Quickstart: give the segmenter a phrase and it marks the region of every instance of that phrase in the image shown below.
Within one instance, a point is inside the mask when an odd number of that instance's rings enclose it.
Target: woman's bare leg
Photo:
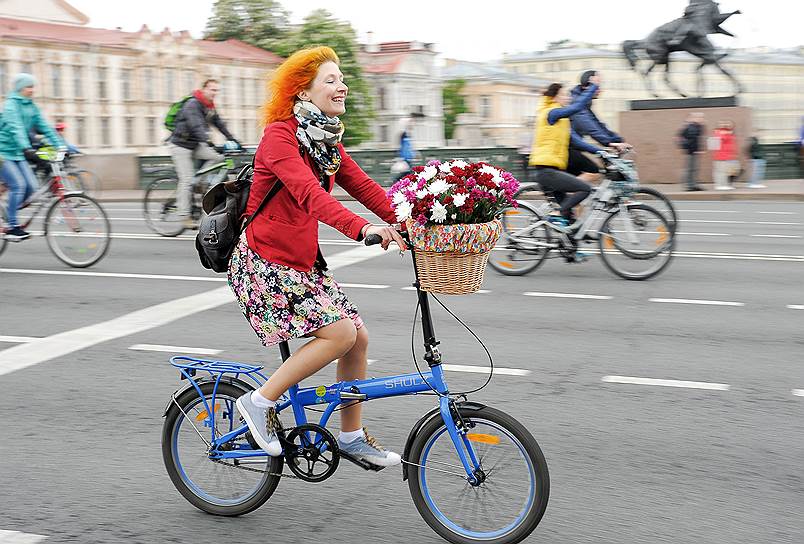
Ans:
[[[260,394],[267,399],[275,401],[289,388],[315,373],[334,360],[349,352],[355,344],[357,333],[354,323],[351,319],[346,318],[326,326],[311,333],[315,338],[300,348],[276,370],[259,389]]]
[[[366,375],[367,363],[368,334],[365,325],[357,330],[356,341],[350,350],[339,358],[337,368],[337,381],[347,381],[364,379]],[[341,410],[341,428],[345,433],[362,429],[361,415],[362,411],[362,403],[355,402]]]

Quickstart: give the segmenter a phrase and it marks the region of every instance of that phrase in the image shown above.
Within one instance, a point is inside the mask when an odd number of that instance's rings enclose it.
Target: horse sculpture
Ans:
[[[664,79],[668,87],[683,97],[687,97],[670,79],[670,52],[685,51],[701,59],[701,64],[696,68],[698,96],[703,96],[704,90],[703,66],[713,65],[731,81],[735,88],[735,95],[743,91],[738,79],[719,63],[727,54],[718,52],[706,35],[718,33],[732,36],[734,35],[719,26],[732,15],[741,14],[739,10],[728,13],[720,13],[718,4],[712,0],[690,0],[683,17],[676,19],[653,30],[645,40],[628,40],[623,42],[622,50],[632,68],[643,76],[648,89],[654,96],[658,97],[650,78],[650,74],[657,65],[665,65]],[[653,61],[651,65],[643,72],[639,71],[637,64],[641,50]]]

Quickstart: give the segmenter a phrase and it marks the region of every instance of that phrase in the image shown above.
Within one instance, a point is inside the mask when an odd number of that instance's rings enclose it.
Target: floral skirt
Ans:
[[[355,307],[348,299],[329,271],[314,269],[309,272],[301,272],[289,267],[265,260],[249,248],[245,236],[240,239],[233,253],[228,272],[228,281],[244,314],[263,345],[270,346],[295,338],[304,337],[325,326],[346,318],[353,320],[358,329],[364,324]]]

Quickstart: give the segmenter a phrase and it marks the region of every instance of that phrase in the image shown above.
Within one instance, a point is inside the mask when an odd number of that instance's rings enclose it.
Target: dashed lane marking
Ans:
[[[6,336],[0,335],[0,342],[11,343],[29,343],[35,341],[40,339],[36,337],[18,336]]]
[[[793,395],[796,396],[804,397],[804,389],[793,389],[792,392]]]
[[[535,292],[524,292],[524,296],[541,297],[564,298],[581,299],[604,300],[610,300],[614,298],[612,296],[602,295],[583,294],[571,293]]]
[[[163,352],[183,354],[214,355],[216,355],[222,352],[222,350],[206,348],[202,348],[164,345],[142,344],[136,344],[129,347],[128,349],[138,351],[144,351]]]
[[[451,364],[442,364],[442,368],[446,371],[489,374],[491,369],[486,366],[459,365]],[[525,376],[531,374],[530,370],[523,369],[499,367],[495,366],[493,370],[494,374],[518,376]]]
[[[689,236],[707,236],[711,237],[726,236],[731,236],[731,234],[725,233],[711,233],[689,232],[685,232],[676,232],[675,234],[676,236],[680,235]]]
[[[798,310],[804,310],[804,305],[787,305],[786,307],[789,309]]]
[[[15,531],[7,530],[0,530],[0,544],[33,544],[41,542],[47,538],[46,536]]]
[[[797,215],[797,212],[781,211],[757,211],[756,213],[762,214],[777,215]]]
[[[710,300],[688,299],[662,298],[649,298],[648,302],[661,303],[690,304],[720,306],[743,306],[746,304],[742,302]]]
[[[644,385],[667,387],[728,391],[730,388],[729,384],[675,380],[661,379],[621,376],[605,376],[600,379],[605,383]]]
[[[702,223],[709,224],[707,223],[726,224],[739,224],[744,225],[748,224],[767,225],[799,226],[803,224],[799,222],[786,222],[764,221],[750,221],[728,220],[691,220],[683,219],[679,222],[686,223]]]
[[[772,238],[776,238],[797,239],[802,237],[798,235],[770,234],[752,234],[751,237]]]

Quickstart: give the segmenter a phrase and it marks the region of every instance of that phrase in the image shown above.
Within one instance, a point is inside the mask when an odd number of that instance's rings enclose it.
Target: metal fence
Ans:
[[[423,164],[432,159],[442,160],[462,159],[470,162],[484,161],[511,172],[517,179],[524,180],[524,166],[521,155],[512,147],[462,148],[448,147],[450,148],[428,148],[418,150],[420,157],[417,163]],[[762,145],[767,162],[766,179],[798,179],[804,177],[801,168],[797,143],[790,143]],[[394,182],[390,167],[398,155],[395,150],[354,150],[349,153],[360,166],[370,177],[382,185],[389,186]],[[176,177],[171,156],[140,156],[139,161],[140,187],[145,188],[152,181],[158,178],[169,176]],[[236,171],[252,160],[252,154],[234,155]]]

